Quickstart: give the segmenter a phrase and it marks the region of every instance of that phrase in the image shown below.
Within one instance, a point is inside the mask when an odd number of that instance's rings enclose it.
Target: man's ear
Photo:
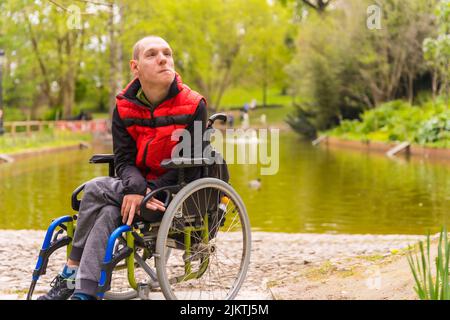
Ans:
[[[138,75],[138,64],[137,60],[130,60],[130,69],[134,76],[137,77]]]

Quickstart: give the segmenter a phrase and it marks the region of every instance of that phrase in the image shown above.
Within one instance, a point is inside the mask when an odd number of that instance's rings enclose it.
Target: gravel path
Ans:
[[[370,268],[375,261],[390,257],[410,245],[414,244],[424,237],[409,235],[340,235],[318,234],[295,234],[252,232],[252,253],[250,267],[247,278],[238,296],[241,299],[300,299],[309,298],[301,288],[292,284],[309,275],[319,272],[326,274],[328,269],[347,271],[357,261],[359,266]],[[0,288],[0,299],[24,299],[28,290],[32,274],[45,232],[32,230],[0,230]],[[47,290],[49,281],[60,271],[65,259],[65,250],[58,250],[50,262],[45,276],[41,277],[35,291],[35,296]],[[278,292],[284,293],[278,297]]]

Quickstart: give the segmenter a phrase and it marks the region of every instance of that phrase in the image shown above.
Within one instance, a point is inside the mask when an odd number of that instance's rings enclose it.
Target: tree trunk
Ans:
[[[407,89],[408,95],[408,100],[411,105],[413,104],[414,92],[414,74],[410,69],[410,73],[409,71],[407,76],[408,80],[408,85]]]
[[[64,70],[63,81],[64,87],[63,85],[62,91],[63,95],[62,99],[63,103],[63,112],[64,118],[71,117],[73,111],[75,96],[75,85],[77,68],[76,64],[74,48],[75,48],[76,36],[76,31],[70,31],[66,34],[65,41],[65,54],[66,58]]]
[[[432,75],[432,97],[433,103],[435,103],[437,92],[438,81],[438,77],[436,68],[433,68]]]
[[[115,99],[116,95],[120,89],[120,85],[119,84],[121,76],[120,75],[122,71],[121,62],[121,55],[118,42],[117,41],[117,35],[115,23],[115,12],[114,8],[118,5],[114,1],[110,7],[109,22],[109,36],[110,46],[109,44],[110,52],[109,59],[110,67],[109,84],[110,88],[109,95],[109,113],[111,118],[115,107]],[[123,14],[123,10],[119,7],[119,15]],[[120,19],[119,23],[123,23]]]
[[[121,90],[123,85],[124,85],[124,68],[123,63],[124,59],[123,52],[123,46],[122,37],[124,33],[124,5],[120,3],[119,11],[120,19],[118,31],[118,46],[117,44],[118,55],[117,60],[118,58],[118,69],[117,86],[118,90]]]
[[[38,61],[39,67],[44,80],[43,83],[44,92],[51,107],[54,105],[54,99],[52,98],[51,91],[50,81],[47,69],[43,59],[40,51],[38,42],[35,36],[33,28],[31,23],[28,14],[25,9],[24,14],[24,19],[27,25],[28,29],[29,36],[32,44],[33,51]]]
[[[268,85],[267,76],[268,78],[267,71],[267,56],[265,56],[263,62],[263,77],[262,81],[263,105],[265,107],[267,103],[267,91]]]

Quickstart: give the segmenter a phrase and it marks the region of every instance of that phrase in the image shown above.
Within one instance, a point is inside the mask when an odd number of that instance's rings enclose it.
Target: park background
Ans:
[[[414,298],[413,279],[404,260],[403,274],[390,277],[404,280],[405,289],[385,288],[371,297],[363,278],[359,297],[344,290],[324,286],[322,290],[307,290],[306,281],[323,281],[338,274],[348,280],[402,254],[402,250],[428,232],[434,234],[448,223],[450,200],[450,111],[449,107],[450,67],[450,2],[446,0],[303,0],[119,1],[8,0],[0,2],[0,57],[1,61],[0,128],[0,178],[0,228],[6,241],[24,230],[44,230],[53,218],[70,212],[70,195],[74,188],[93,177],[107,174],[107,168],[87,163],[93,153],[111,153],[110,137],[106,133],[116,94],[131,80],[128,64],[134,43],[145,35],[160,35],[173,47],[176,68],[186,84],[206,97],[210,113],[222,111],[234,116],[234,127],[280,128],[280,168],[275,176],[260,176],[261,165],[230,165],[231,182],[246,202],[258,249],[255,269],[272,275],[263,283],[271,298],[327,298],[326,290],[333,292],[330,298],[394,298]],[[14,280],[2,279],[0,288],[18,296],[26,285],[19,276]],[[405,150],[393,157],[386,157],[385,152],[403,142],[407,143]],[[278,261],[278,267],[287,267],[285,276],[275,276],[277,266],[267,261]],[[248,109],[249,123],[242,123],[244,109]],[[362,264],[364,272],[356,271],[355,264]],[[11,251],[2,252],[12,263]],[[290,282],[297,283],[296,289],[285,287]],[[10,264],[1,267],[8,271]]]

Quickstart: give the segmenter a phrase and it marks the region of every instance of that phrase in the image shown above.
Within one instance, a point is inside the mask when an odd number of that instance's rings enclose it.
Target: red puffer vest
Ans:
[[[120,117],[124,123],[128,132],[136,142],[137,154],[135,162],[137,166],[147,180],[153,180],[168,171],[160,166],[161,161],[170,158],[173,147],[179,142],[171,140],[172,132],[177,129],[182,129],[186,128],[188,124],[192,122],[193,116],[200,101],[205,99],[198,93],[192,90],[186,85],[183,84],[180,76],[176,73],[176,82],[179,92],[173,97],[165,101],[152,110],[150,108],[143,105],[135,98],[136,92],[140,85],[137,78],[130,82],[127,86],[116,98],[117,109]]]

